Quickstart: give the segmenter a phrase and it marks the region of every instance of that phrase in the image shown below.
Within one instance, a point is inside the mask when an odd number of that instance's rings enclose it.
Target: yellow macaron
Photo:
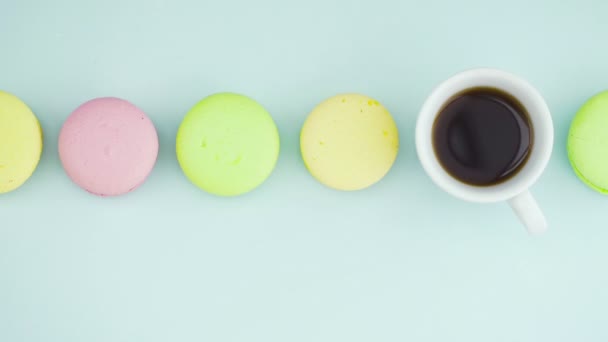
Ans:
[[[389,111],[377,101],[367,96],[358,94],[343,94],[327,99],[316,107],[309,115],[302,129],[300,140],[302,156],[305,164],[312,175],[323,184],[334,189],[349,191],[367,188],[380,180],[388,173],[396,158],[399,146],[399,140],[397,127]]]
[[[39,123],[36,117],[27,105],[15,96],[0,90],[0,193],[4,193],[9,192],[18,188],[32,175],[38,164],[42,150],[42,131]]]

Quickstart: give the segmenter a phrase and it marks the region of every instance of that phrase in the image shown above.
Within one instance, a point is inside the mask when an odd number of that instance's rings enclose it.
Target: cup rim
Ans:
[[[554,139],[553,124],[550,111],[543,97],[534,87],[521,77],[501,70],[489,68],[478,68],[462,71],[452,76],[437,85],[431,92],[420,109],[416,126],[416,148],[419,159],[425,171],[437,186],[455,197],[472,202],[496,202],[510,199],[524,192],[538,180],[549,162],[552,152]],[[507,180],[498,184],[489,186],[475,186],[464,183],[451,176],[441,165],[435,153],[432,139],[434,122],[440,111],[449,99],[458,93],[472,88],[485,86],[497,88],[510,94],[518,99],[527,110],[531,120],[534,133],[533,147],[526,163],[518,173]]]

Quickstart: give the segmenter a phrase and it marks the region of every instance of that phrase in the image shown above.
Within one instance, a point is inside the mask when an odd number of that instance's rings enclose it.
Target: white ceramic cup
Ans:
[[[418,156],[425,171],[440,188],[454,196],[467,201],[486,203],[491,202],[507,201],[530,233],[537,234],[547,230],[547,222],[537,203],[528,190],[537,180],[544,170],[551,156],[554,137],[552,118],[546,102],[537,90],[523,79],[503,71],[492,69],[472,69],[455,75],[437,86],[426,100],[419,114],[416,130],[416,144]],[[474,186],[466,184],[452,177],[440,164],[433,147],[433,128],[435,120],[444,106],[456,95],[468,89],[478,87],[489,87],[501,90],[515,97],[526,109],[531,121],[533,134],[533,142],[531,152],[525,164],[516,174],[504,182],[489,186]]]

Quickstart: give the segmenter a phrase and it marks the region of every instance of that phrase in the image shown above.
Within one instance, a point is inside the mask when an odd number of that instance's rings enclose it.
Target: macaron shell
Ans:
[[[0,91],[0,193],[4,193],[12,191],[24,184],[34,172],[39,162],[43,146],[42,130],[36,117],[28,106],[15,96],[6,92]]]
[[[350,191],[364,189],[376,183],[386,175],[392,166],[397,156],[399,145],[399,139],[397,127],[390,113],[377,101],[364,95],[356,94],[345,94],[333,97],[323,102],[314,109],[306,120],[301,132],[301,152],[306,166],[312,175],[323,184],[334,189]]]
[[[143,183],[153,169],[158,153],[158,136],[153,124],[143,111],[127,101],[116,98],[99,98],[87,102],[79,107],[71,114],[62,127],[59,139],[59,154],[64,168],[69,177],[82,188],[94,194],[104,196],[113,196],[122,194],[132,191]]]
[[[578,177],[586,184],[593,189],[601,193],[608,194],[608,92],[602,92],[589,99],[580,109],[573,120],[570,128],[567,146],[569,159],[574,170]]]
[[[277,162],[280,146],[278,129],[269,113],[257,102],[243,95],[228,93],[221,93],[207,97],[194,106],[185,117],[178,131],[176,139],[176,152],[179,163],[184,173],[190,181],[203,190],[219,196],[237,196],[248,192],[259,186],[270,176]]]

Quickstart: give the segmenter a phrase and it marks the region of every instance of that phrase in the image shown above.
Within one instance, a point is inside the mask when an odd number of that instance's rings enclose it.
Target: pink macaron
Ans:
[[[68,176],[78,185],[90,193],[102,196],[114,196],[128,193],[142,184],[151,172],[157,159],[159,145],[157,132],[152,122],[144,112],[129,102],[118,98],[98,98],[84,103],[70,115],[62,127],[59,138],[59,155],[63,166]]]

